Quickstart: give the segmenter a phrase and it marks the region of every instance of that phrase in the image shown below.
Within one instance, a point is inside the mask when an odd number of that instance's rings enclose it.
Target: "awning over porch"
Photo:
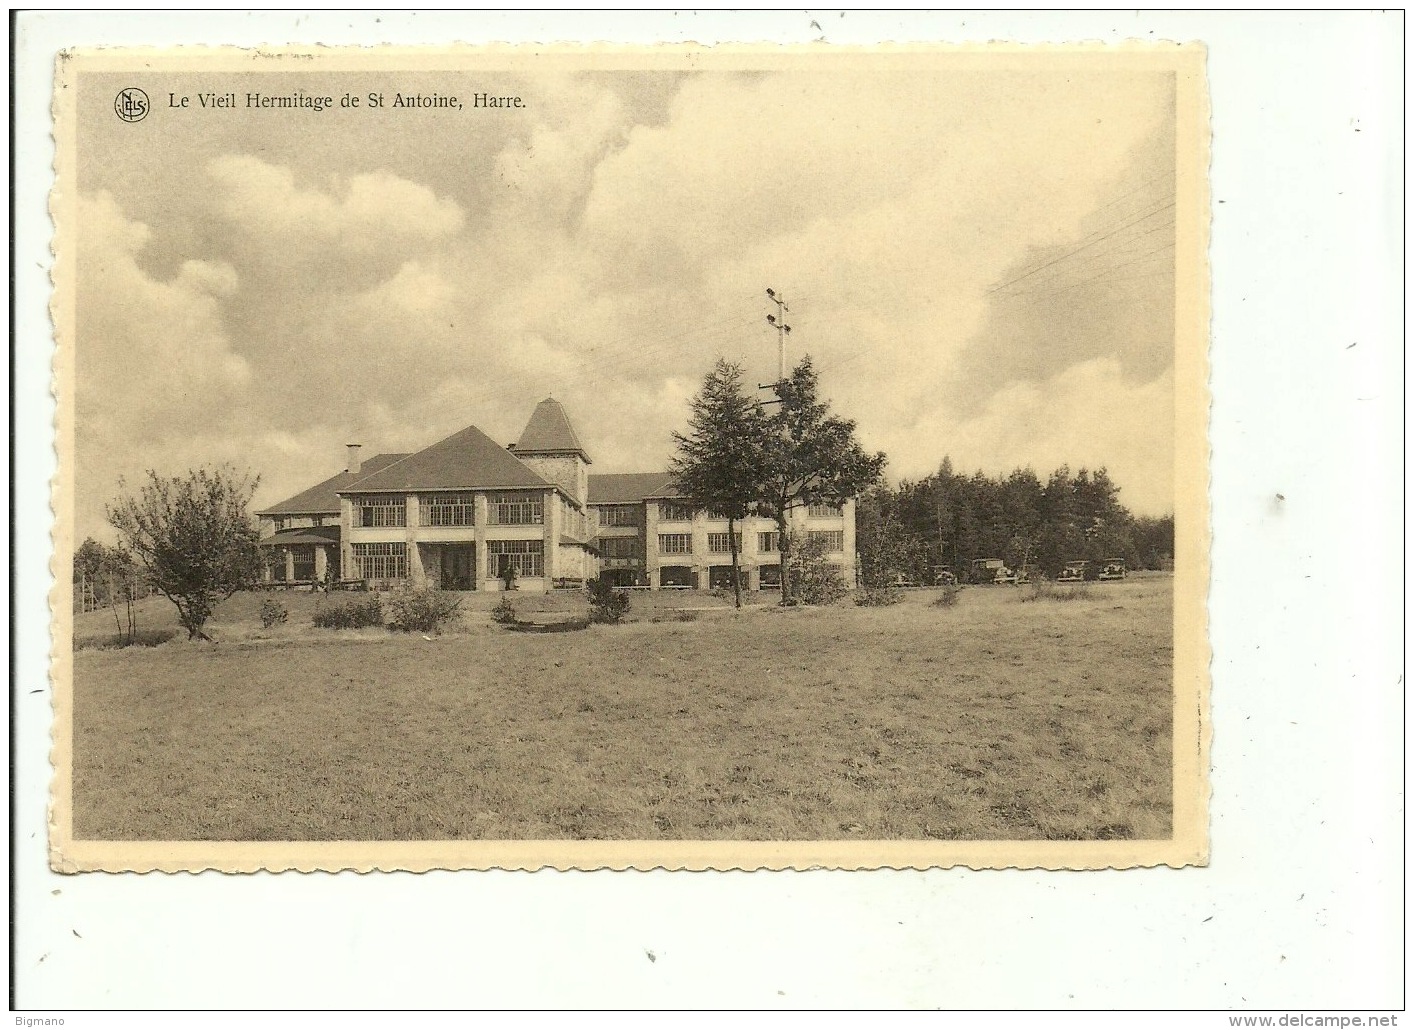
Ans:
[[[295,528],[281,530],[260,541],[261,547],[284,547],[302,545],[321,545],[337,547],[340,541],[341,531],[340,526],[330,526]]]

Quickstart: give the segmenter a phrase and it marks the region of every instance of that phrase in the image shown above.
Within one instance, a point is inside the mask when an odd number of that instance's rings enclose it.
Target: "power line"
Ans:
[[[1030,277],[1047,268],[1073,257],[1077,254],[1113,237],[1123,231],[1175,206],[1175,201],[1171,200],[1168,203],[1135,218],[1078,247],[987,291],[989,295],[997,292]]]
[[[1159,247],[1116,264],[1107,266],[1084,279],[1069,283],[1053,290],[1018,295],[1029,296],[1034,299],[1057,295],[1090,283],[1114,272],[1128,268],[1175,246],[1174,241],[1169,241]],[[1174,223],[1166,223],[1140,235],[1149,235],[1162,229],[1171,227]],[[1054,280],[1045,285],[1054,285]],[[1141,236],[1135,236],[1136,241]]]

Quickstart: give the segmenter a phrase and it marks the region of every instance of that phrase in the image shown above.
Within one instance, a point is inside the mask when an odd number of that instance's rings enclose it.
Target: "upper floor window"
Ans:
[[[462,527],[475,525],[475,499],[473,493],[459,494],[430,494],[420,498],[421,525],[425,527]]]
[[[726,520],[731,517],[727,512],[717,509],[708,509],[706,513],[706,518],[713,520]]]
[[[808,506],[808,515],[811,517],[830,518],[842,516],[843,506],[839,505],[824,503],[817,503]]]
[[[692,554],[692,534],[660,534],[658,538],[660,554]]]
[[[762,532],[758,533],[758,551],[765,553],[773,553],[779,551],[779,543],[778,532],[773,531],[771,532]]]
[[[597,505],[599,523],[601,527],[634,526],[639,525],[639,506],[632,504]]]
[[[402,495],[370,495],[355,499],[354,505],[358,518],[357,525],[368,528],[401,527],[406,526],[406,501]]]
[[[621,558],[636,557],[638,553],[638,539],[634,537],[603,537],[597,542],[602,555],[606,557]]]
[[[503,492],[488,494],[488,524],[493,525],[542,525],[544,521],[543,495],[530,492]]]
[[[692,506],[678,503],[664,502],[659,504],[659,520],[664,521],[692,521],[695,513]]]
[[[827,552],[843,552],[843,531],[836,530],[834,531],[810,531],[807,535],[809,543],[822,545]]]
[[[714,532],[707,535],[709,553],[729,553],[732,549],[731,538],[735,538],[736,551],[740,552],[741,546],[741,533]]]

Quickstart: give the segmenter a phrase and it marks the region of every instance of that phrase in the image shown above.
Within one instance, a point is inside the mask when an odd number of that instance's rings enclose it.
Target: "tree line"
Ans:
[[[1044,483],[1031,468],[1017,469],[1006,475],[990,476],[979,470],[969,475],[957,472],[946,457],[936,472],[918,481],[903,480],[895,489],[878,483],[864,493],[858,506],[858,536],[862,577],[867,585],[883,585],[902,577],[921,584],[935,583],[946,569],[965,582],[972,578],[972,561],[981,558],[1000,558],[1010,569],[1030,568],[1054,578],[1067,561],[1123,558],[1131,570],[1168,568],[1174,552],[1174,517],[1136,517],[1119,500],[1120,489],[1104,468],[1073,471],[1066,465],[1051,472]]]

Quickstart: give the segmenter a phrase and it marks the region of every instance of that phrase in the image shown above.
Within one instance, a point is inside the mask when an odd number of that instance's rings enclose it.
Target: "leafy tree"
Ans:
[[[854,436],[855,422],[829,414],[829,405],[819,399],[818,376],[808,355],[777,387],[780,405],[766,420],[764,472],[757,497],[758,511],[776,521],[781,550],[782,604],[791,603],[791,543],[787,520],[791,509],[818,503],[841,505],[878,481],[887,459],[883,453],[867,454]]]
[[[824,543],[807,539],[790,548],[789,569],[789,578],[795,586],[794,600],[810,605],[831,605],[845,595],[847,588],[836,564],[830,561]],[[783,573],[783,584],[787,578]]]
[[[737,538],[737,525],[754,512],[764,476],[768,421],[759,402],[743,393],[741,366],[719,359],[692,401],[687,433],[672,434],[678,450],[669,467],[676,488],[691,508],[723,513],[728,519],[729,546],[736,608],[742,605]]]
[[[224,466],[211,470],[204,468],[189,472],[185,477],[163,477],[149,469],[146,481],[135,494],[124,493],[107,510],[108,519],[154,588],[173,603],[191,639],[209,639],[203,628],[217,604],[237,591],[253,585],[259,577],[258,530],[247,510],[259,480]]]
[[[75,551],[73,561],[73,581],[81,593],[80,604],[81,610],[86,610],[90,598],[95,608],[105,605],[112,608],[120,646],[135,639],[136,617],[134,605],[138,592],[143,586],[140,572],[130,555],[121,547],[106,547],[89,536]],[[124,604],[126,612],[126,635],[118,610],[120,600]]]

